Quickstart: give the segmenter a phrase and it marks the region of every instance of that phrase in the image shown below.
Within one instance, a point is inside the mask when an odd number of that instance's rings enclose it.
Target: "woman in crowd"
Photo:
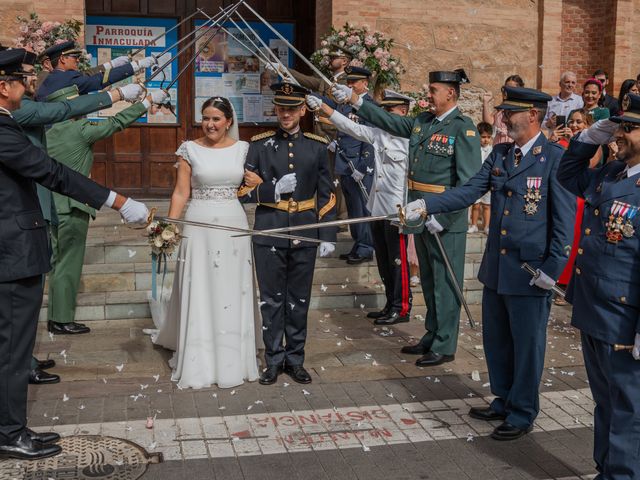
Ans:
[[[631,79],[625,79],[621,85],[620,92],[618,99],[619,107],[618,106],[619,113],[622,113],[623,108],[622,107],[622,102],[625,96],[629,93],[636,94],[640,94],[640,89],[638,85],[638,81]]]
[[[482,96],[483,106],[482,115],[484,120],[482,121],[494,126],[495,136],[493,140],[493,145],[496,145],[500,143],[505,143],[514,141],[507,135],[507,128],[504,122],[502,110],[496,112],[494,108],[490,104],[493,100],[493,95],[491,92],[487,92]],[[507,77],[503,86],[516,87],[524,87],[524,82],[518,74]]]
[[[592,116],[594,121],[596,121],[609,118],[610,114],[609,109],[602,106],[601,107],[603,86],[601,82],[593,77],[584,82],[582,96],[584,103],[583,109],[587,111]]]

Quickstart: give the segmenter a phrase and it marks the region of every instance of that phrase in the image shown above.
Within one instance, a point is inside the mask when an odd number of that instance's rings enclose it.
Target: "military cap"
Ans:
[[[19,77],[32,75],[32,73],[24,71],[22,67],[26,52],[23,48],[16,48],[14,49],[7,49],[0,52],[0,76]]]
[[[534,89],[522,87],[515,87],[505,86],[502,88],[503,100],[502,104],[498,105],[495,109],[515,111],[527,110],[533,108],[542,108],[546,109],[548,102],[552,100],[551,96],[543,92]]]
[[[72,85],[65,87],[54,92],[47,96],[46,99],[47,102],[59,102],[69,100],[76,98],[80,95],[78,87],[76,84],[72,84]]]
[[[61,43],[53,45],[46,49],[42,55],[43,59],[47,57],[53,61],[63,55],[68,55],[81,54],[82,50],[72,41],[66,41]]]
[[[408,96],[402,94],[389,89],[385,89],[383,98],[379,105],[384,107],[389,106],[405,105],[409,106],[412,101],[412,98]]]
[[[464,69],[457,69],[453,71],[435,71],[429,72],[429,83],[450,83],[458,85],[471,82],[467,75]]]
[[[298,106],[304,104],[307,95],[312,92],[304,87],[291,83],[285,81],[280,83],[272,84],[270,87],[275,94],[273,98],[272,103],[276,105],[287,106]]]
[[[353,57],[353,54],[344,48],[332,42],[329,46],[329,56],[332,57],[346,57],[350,59],[354,58]]]
[[[640,124],[640,95],[629,93],[622,99],[622,114],[610,118],[610,120],[617,123],[626,122],[637,124]]]
[[[346,81],[353,81],[365,79],[369,79],[371,77],[371,73],[368,69],[364,68],[351,66],[347,66],[344,70],[346,74]]]

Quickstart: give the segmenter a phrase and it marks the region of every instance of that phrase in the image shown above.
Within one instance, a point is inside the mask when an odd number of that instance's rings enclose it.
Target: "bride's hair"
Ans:
[[[226,119],[231,120],[233,125],[234,116],[233,113],[233,108],[230,102],[227,98],[221,97],[211,97],[202,104],[201,113],[204,113],[204,110],[210,107],[216,108],[221,111],[224,115]]]

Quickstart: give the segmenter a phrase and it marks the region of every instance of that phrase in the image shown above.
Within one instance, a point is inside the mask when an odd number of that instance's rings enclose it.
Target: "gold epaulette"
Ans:
[[[329,141],[325,138],[321,136],[311,133],[305,132],[304,135],[306,137],[320,142],[325,144],[329,144]]]
[[[263,139],[268,138],[275,135],[277,133],[274,131],[269,131],[253,136],[251,139],[252,142],[258,141]]]

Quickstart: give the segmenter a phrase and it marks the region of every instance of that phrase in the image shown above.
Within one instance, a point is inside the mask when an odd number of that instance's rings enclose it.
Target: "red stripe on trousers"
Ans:
[[[400,316],[406,316],[409,312],[409,276],[407,270],[408,264],[407,259],[407,255],[405,235],[400,233],[399,235],[400,239],[401,270],[402,284],[402,307],[400,312]]]

